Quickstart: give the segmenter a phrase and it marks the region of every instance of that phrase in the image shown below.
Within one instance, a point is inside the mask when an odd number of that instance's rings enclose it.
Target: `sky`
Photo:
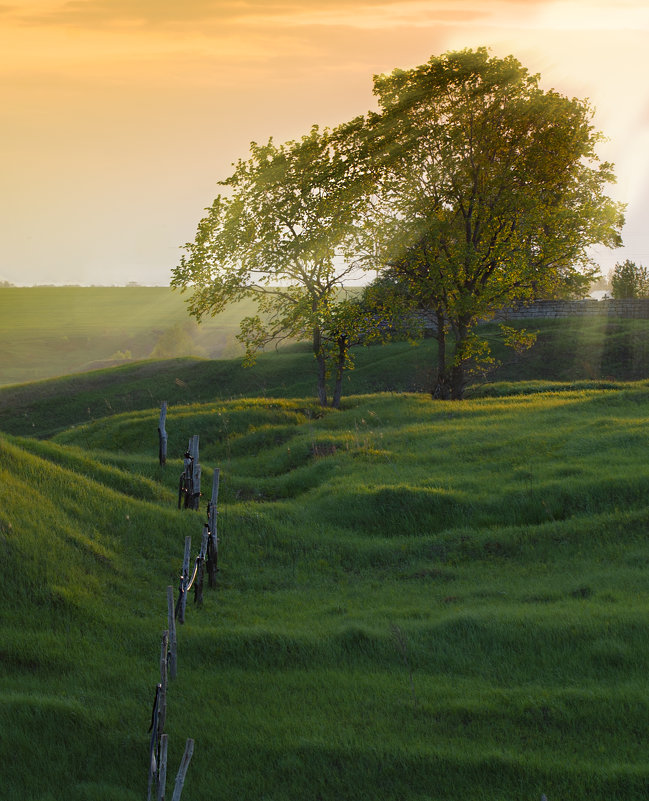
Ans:
[[[649,37],[649,2],[643,0],[314,0],[0,0],[0,280],[18,284],[168,284],[185,242],[192,241],[204,209],[220,191],[217,182],[230,174],[232,162],[247,156],[250,141],[297,139],[315,124],[332,127],[374,107],[372,75],[413,67],[447,51],[487,46],[495,57],[514,56],[532,73],[540,73],[542,87],[590,101],[595,109],[595,125],[608,139],[599,148],[600,157],[614,162],[617,181],[608,194],[627,204],[623,250],[598,249],[594,254],[604,273],[626,258],[649,266],[649,86],[644,65]]]

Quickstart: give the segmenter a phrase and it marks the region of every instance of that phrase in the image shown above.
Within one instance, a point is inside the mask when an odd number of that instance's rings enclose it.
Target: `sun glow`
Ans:
[[[601,146],[601,156],[616,163],[615,197],[629,203],[636,229],[649,214],[649,90],[638,64],[649,26],[649,7],[644,0],[622,0],[614,5],[602,0],[349,0],[185,0],[9,0],[0,6],[0,116],[3,126],[2,170],[5,178],[0,207],[6,221],[5,267],[0,266],[0,279],[31,283],[53,273],[72,283],[80,269],[110,271],[125,262],[124,275],[145,282],[167,280],[181,243],[188,240],[203,207],[212,201],[217,180],[228,174],[232,160],[246,154],[249,140],[296,138],[313,124],[334,125],[374,107],[371,75],[413,66],[447,50],[487,45],[496,56],[515,55],[532,73],[540,72],[544,89],[552,87],[569,96],[589,97],[596,109],[595,125],[610,139]],[[48,229],[45,236],[30,235],[35,217]],[[99,236],[104,227],[121,236]]]

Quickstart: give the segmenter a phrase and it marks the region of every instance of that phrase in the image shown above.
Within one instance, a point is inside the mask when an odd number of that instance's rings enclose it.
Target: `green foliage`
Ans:
[[[356,271],[354,265],[339,263],[340,250],[353,225],[358,194],[351,181],[349,160],[341,143],[334,147],[330,133],[314,126],[309,135],[277,147],[271,140],[265,145],[250,144],[250,159],[239,161],[230,177],[219,183],[228,189],[228,195],[218,195],[199,224],[195,242],[184,245],[187,253],[173,272],[172,287],[192,291],[187,307],[197,319],[220,312],[233,302],[254,299],[258,312],[242,320],[239,338],[246,348],[246,362],[252,364],[257,353],[270,343],[311,338],[318,371],[318,396],[323,405],[327,404],[326,372],[328,351],[323,342],[341,287]]]
[[[614,178],[611,163],[600,163],[594,150],[601,137],[592,127],[592,111],[588,103],[539,89],[538,76],[531,76],[514,57],[493,58],[484,48],[444,54],[413,70],[398,70],[374,79],[381,112],[368,115],[364,131],[375,176],[375,189],[366,214],[364,231],[366,262],[385,269],[394,279],[403,283],[414,307],[428,309],[437,317],[437,336],[440,342],[436,396],[462,398],[466,381],[465,365],[479,364],[475,326],[504,307],[520,301],[581,291],[596,272],[588,257],[588,247],[597,243],[612,247],[621,244],[622,208],[603,193]],[[452,336],[455,344],[453,361],[446,360],[446,336]]]
[[[613,297],[618,299],[649,297],[649,271],[642,265],[637,265],[628,259],[623,262],[616,264],[610,278],[611,289]]]
[[[207,355],[204,349],[197,347],[195,340],[198,331],[198,327],[195,321],[185,321],[181,323],[177,323],[160,334],[150,354],[151,359],[168,359],[194,355],[203,356]]]
[[[444,54],[417,68],[374,78],[380,109],[329,131],[313,127],[308,135],[280,146],[251,144],[251,158],[238,162],[232,175],[220,183],[231,191],[216,198],[173,274],[172,286],[192,292],[188,309],[198,318],[219,312],[232,302],[254,297],[259,311],[243,320],[240,334],[249,361],[270,342],[311,338],[317,366],[319,400],[327,405],[326,375],[335,375],[332,405],[339,406],[343,371],[351,365],[349,347],[358,332],[383,327],[360,303],[344,304],[337,310],[338,290],[356,269],[386,270],[388,282],[401,282],[411,311],[424,309],[435,316],[438,348],[434,397],[461,399],[469,377],[494,365],[487,343],[477,341],[476,326],[506,306],[535,298],[582,296],[599,272],[587,253],[592,245],[620,246],[624,209],[604,193],[614,177],[612,164],[599,161],[595,148],[602,136],[593,129],[590,104],[539,88],[539,76],[533,76],[514,58],[497,59],[482,48]],[[454,356],[447,358],[446,338],[453,336]]]

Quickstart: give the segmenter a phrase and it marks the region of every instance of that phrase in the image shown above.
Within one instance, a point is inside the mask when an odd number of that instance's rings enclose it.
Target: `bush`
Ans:
[[[637,265],[628,259],[623,262],[616,264],[611,277],[611,285],[613,297],[617,299],[640,298],[649,296],[649,271],[642,265]]]

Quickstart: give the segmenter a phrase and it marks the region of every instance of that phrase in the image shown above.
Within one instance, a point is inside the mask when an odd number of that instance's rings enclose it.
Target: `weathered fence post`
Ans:
[[[158,770],[157,796],[156,801],[164,801],[165,797],[166,789],[167,754],[168,754],[168,734],[162,734],[160,744],[160,754]]]
[[[168,653],[169,677],[175,680],[177,672],[177,643],[173,594],[173,587],[168,585],[167,590],[168,620],[169,630],[169,649]]]
[[[176,606],[176,616],[180,624],[184,624],[185,617],[186,599],[187,590],[189,583],[189,569],[191,545],[191,536],[185,537],[185,547],[182,571],[179,590],[179,597]]]
[[[163,732],[166,720],[168,675],[175,676],[175,650],[176,644],[173,587],[168,585],[167,590],[169,631],[163,631],[160,658],[160,682],[157,686],[149,731],[151,731],[147,801],[151,801],[151,794],[155,780],[155,801],[165,801],[168,754],[168,736]],[[193,739],[188,739],[176,780],[172,801],[179,801],[188,767],[193,753],[194,743]],[[186,595],[188,588],[189,556],[191,545],[191,537],[185,539],[185,555],[181,587]],[[198,557],[192,580],[196,577],[200,556]],[[170,650],[170,641],[173,646]]]
[[[217,526],[218,504],[218,496],[220,472],[220,468],[215,468],[213,476],[212,496],[207,508],[208,518],[208,540],[206,552],[207,559],[208,581],[210,588],[216,587],[216,575],[218,568],[218,541]]]
[[[168,631],[164,631],[162,637],[160,663],[160,671],[161,677],[158,710],[158,746],[159,744],[159,739],[163,733],[166,720],[167,698],[168,670],[168,645],[169,635]]]
[[[194,603],[200,606],[203,602],[204,567],[209,533],[208,524],[204,524],[200,553],[198,558],[196,582],[194,598]]]
[[[187,739],[185,751],[182,758],[180,767],[176,778],[172,801],[180,801],[182,791],[187,771],[193,754],[194,746],[194,739]]]
[[[162,635],[160,665],[161,680],[157,686],[150,728],[151,734],[150,747],[149,770],[147,800],[151,801],[151,796],[154,780],[156,785],[156,798],[160,797],[161,740],[166,720],[167,700],[167,661],[169,633],[165,630]]]
[[[189,442],[189,452],[192,459],[192,486],[193,490],[189,505],[192,509],[197,510],[199,509],[201,490],[200,491],[201,479],[201,467],[199,461],[199,435],[193,435]]]
[[[159,699],[160,697],[160,685],[156,685],[156,693],[152,712],[151,723],[149,730],[151,732],[149,762],[148,786],[147,795],[147,801],[151,801],[151,792],[154,780],[157,776],[158,762],[157,746],[158,740]]]
[[[159,461],[161,466],[166,465],[167,449],[167,433],[165,428],[167,408],[167,401],[163,401],[161,405],[161,409],[158,428],[159,438]]]

